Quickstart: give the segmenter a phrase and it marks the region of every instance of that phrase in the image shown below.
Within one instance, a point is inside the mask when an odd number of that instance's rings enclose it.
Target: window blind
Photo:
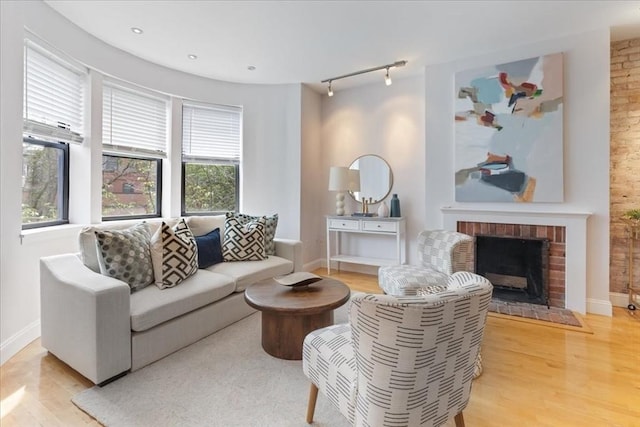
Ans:
[[[108,151],[121,152],[132,152],[146,154],[155,157],[164,157],[166,153],[167,141],[167,113],[168,109],[166,100],[137,92],[107,83],[105,83],[103,90],[103,145]]]
[[[207,105],[183,103],[183,129],[182,152],[184,161],[222,161],[236,164],[240,162],[242,111],[240,107],[217,105]]]
[[[26,136],[32,136],[64,142],[82,142],[84,130],[84,94],[87,71],[76,68],[59,58],[27,41],[24,52],[24,74],[23,129]]]

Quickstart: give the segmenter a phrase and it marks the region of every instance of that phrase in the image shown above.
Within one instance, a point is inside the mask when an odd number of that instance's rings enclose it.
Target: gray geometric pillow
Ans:
[[[198,253],[195,238],[183,218],[172,228],[164,222],[151,239],[151,255],[155,276],[155,284],[161,289],[172,287],[177,285],[198,271]]]
[[[266,218],[262,217],[257,220],[242,224],[239,219],[235,217],[233,213],[226,213],[224,240],[222,247],[224,261],[254,261],[263,260],[267,258],[265,251],[265,228]]]
[[[150,229],[148,223],[141,223],[124,230],[105,230],[95,231],[100,269],[101,274],[116,278],[129,284],[132,292],[139,290],[153,283],[153,271],[150,253]]]
[[[278,214],[274,214],[273,216],[266,217],[265,238],[265,249],[266,255],[275,255],[275,244],[274,240],[278,221]],[[252,221],[256,221],[262,217],[258,216],[253,216],[245,214],[232,212],[232,214],[239,220],[241,224],[246,224]]]

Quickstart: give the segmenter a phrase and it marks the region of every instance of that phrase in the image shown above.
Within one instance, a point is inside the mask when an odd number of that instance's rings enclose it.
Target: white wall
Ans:
[[[241,191],[241,210],[247,213],[280,214],[277,237],[299,239],[300,235],[301,131],[301,85],[245,85],[216,81],[175,71],[147,62],[103,43],[81,30],[41,2],[4,2],[0,3],[1,27],[1,126],[0,193],[2,206],[0,224],[0,355],[2,363],[39,335],[39,260],[41,256],[77,250],[77,226],[62,227],[54,230],[28,232],[21,245],[21,191],[20,184],[22,153],[22,53],[25,28],[64,53],[104,74],[171,95],[207,102],[243,106],[244,113]],[[76,197],[71,203],[71,209],[85,208],[83,212],[71,211],[70,218],[82,218],[88,222],[100,218],[96,194],[100,194],[99,172],[94,169],[83,172],[92,175],[87,184],[73,187]],[[175,202],[180,200],[175,193],[180,174],[174,170],[162,196]],[[80,159],[95,163],[99,156],[74,149],[72,165]],[[98,131],[85,143],[93,146],[100,143]],[[95,96],[91,107],[99,109],[100,98]],[[172,206],[168,216],[179,212],[179,206]],[[91,88],[100,88],[99,82]]]
[[[587,312],[611,315],[608,286],[609,276],[609,95],[610,44],[608,28],[599,31],[533,44],[461,61],[428,67],[425,72],[426,124],[426,178],[425,185],[426,199],[430,201],[427,208],[426,225],[431,228],[441,227],[443,218],[440,208],[446,206],[464,206],[478,208],[548,211],[583,211],[593,213],[588,221],[587,250]],[[454,203],[454,121],[454,74],[458,71],[493,64],[507,62],[564,51],[564,203],[500,204]]]
[[[424,80],[422,76],[402,77],[399,70],[393,77],[393,85],[385,86],[381,78],[380,83],[367,85],[347,90],[334,90],[334,97],[322,96],[322,132],[321,141],[323,153],[322,182],[322,193],[324,202],[322,215],[333,214],[335,210],[335,193],[327,192],[329,166],[348,166],[356,158],[365,154],[376,154],[385,159],[391,167],[393,175],[392,193],[397,193],[400,200],[402,216],[406,218],[407,232],[407,262],[417,264],[415,238],[425,224],[425,208],[426,204],[424,186],[425,173],[424,160],[425,152],[424,115]],[[393,258],[395,253],[394,239],[371,236],[351,236],[344,243],[344,251],[371,257]],[[376,268],[344,264],[343,268],[375,274]],[[348,212],[359,211],[359,206],[348,195],[346,199]],[[326,236],[319,234],[318,240],[323,243],[322,255],[326,258]],[[324,234],[325,224],[322,220],[320,232]],[[378,204],[370,208],[377,211]]]

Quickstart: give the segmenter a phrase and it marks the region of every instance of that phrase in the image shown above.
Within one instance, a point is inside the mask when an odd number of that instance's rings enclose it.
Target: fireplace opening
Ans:
[[[549,240],[540,238],[523,238],[481,235],[477,235],[475,241],[475,272],[487,278],[494,285],[493,297],[500,300],[521,302],[544,305],[548,305],[548,274],[549,252]]]

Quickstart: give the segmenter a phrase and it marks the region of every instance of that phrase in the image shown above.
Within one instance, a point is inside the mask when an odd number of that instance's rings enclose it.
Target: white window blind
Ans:
[[[240,107],[217,105],[208,105],[183,103],[183,131],[182,152],[184,161],[221,161],[236,164],[240,162],[242,111]]]
[[[87,71],[75,67],[30,42],[26,42],[24,53],[24,73],[23,130],[26,135],[65,142],[83,142],[84,125],[84,94]]]
[[[162,157],[166,154],[167,140],[167,120],[168,104],[165,99],[144,94],[110,84],[105,83],[103,91],[103,145],[108,151],[121,152],[132,152],[150,155],[154,157]]]

